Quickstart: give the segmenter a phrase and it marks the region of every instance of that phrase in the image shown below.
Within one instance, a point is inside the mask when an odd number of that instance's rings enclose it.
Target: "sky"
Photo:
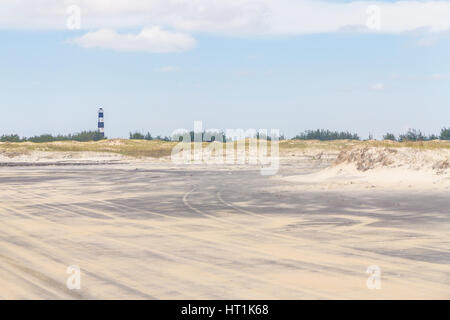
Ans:
[[[126,0],[74,0],[70,1],[52,0],[1,0],[0,8],[0,134],[16,133],[24,137],[44,133],[63,134],[96,129],[98,107],[104,107],[106,135],[111,138],[126,138],[130,131],[150,132],[154,135],[169,135],[178,128],[193,129],[194,120],[202,120],[205,128],[236,129],[280,129],[289,138],[305,130],[321,128],[356,132],[364,138],[371,134],[379,139],[385,132],[401,133],[410,128],[420,129],[425,133],[437,133],[450,124],[450,1],[416,1],[234,0]]]

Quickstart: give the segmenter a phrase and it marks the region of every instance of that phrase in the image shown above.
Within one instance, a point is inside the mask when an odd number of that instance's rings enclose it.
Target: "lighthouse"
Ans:
[[[98,113],[98,131],[101,135],[103,139],[104,136],[104,113],[103,108],[99,108]]]

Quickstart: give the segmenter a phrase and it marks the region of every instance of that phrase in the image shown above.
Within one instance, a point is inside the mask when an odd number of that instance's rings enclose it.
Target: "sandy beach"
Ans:
[[[279,173],[274,176],[262,176],[258,168],[246,165],[230,166],[175,165],[166,159],[134,159],[116,154],[64,152],[60,153],[36,153],[19,156],[2,155],[0,170],[0,299],[7,299],[268,299],[450,299],[450,198],[449,151],[372,148],[356,148],[344,152],[312,150],[282,152]],[[68,266],[79,266],[81,273],[81,290],[69,290],[66,285]],[[377,266],[381,272],[380,289],[369,289],[367,283],[369,266]]]

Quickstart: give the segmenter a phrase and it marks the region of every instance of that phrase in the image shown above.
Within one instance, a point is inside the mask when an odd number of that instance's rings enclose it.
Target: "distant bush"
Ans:
[[[74,134],[62,135],[58,135],[54,136],[51,134],[44,134],[27,138],[20,138],[17,134],[5,135],[1,136],[0,139],[1,142],[24,142],[26,141],[38,143],[60,141],[78,141],[82,142],[91,141],[96,141],[101,140],[106,138],[102,134],[96,131],[85,131],[78,133]]]
[[[407,133],[403,134],[400,134],[398,141],[421,141],[425,140],[425,137],[420,130],[413,129],[409,129]]]
[[[293,138],[295,140],[319,140],[323,141],[334,140],[345,140],[343,139],[352,140],[360,140],[360,138],[357,134],[353,134],[349,132],[341,132],[319,129],[317,130],[308,130],[302,133],[301,133]]]
[[[141,133],[136,131],[137,132],[132,133],[131,131],[129,134],[129,139],[144,140],[153,140],[153,138],[149,131],[145,135]]]
[[[168,139],[174,141],[188,141],[195,142],[196,138],[200,141],[204,142],[208,142],[221,141],[219,142],[227,141],[226,136],[224,132],[220,130],[207,130],[197,134],[193,131],[188,132],[187,130],[181,130],[174,133],[170,139],[166,137]]]
[[[81,131],[83,132],[72,135],[69,135],[67,136],[69,140],[80,141],[80,142],[87,141],[97,141],[105,139],[104,135],[97,131]]]
[[[264,140],[271,141],[272,139],[271,133],[268,133],[267,136],[258,132],[257,133],[255,138],[258,140]],[[282,141],[287,139],[286,138],[282,133],[278,135],[278,136],[278,141]],[[276,137],[277,137],[277,136],[273,136]]]
[[[383,140],[388,140],[395,141],[397,140],[394,134],[390,133],[386,133],[383,137]]]
[[[55,137],[50,134],[42,134],[42,135],[26,138],[26,141],[34,142],[38,143],[47,142],[51,142],[59,140],[68,140],[59,136]]]
[[[147,133],[144,138],[146,140],[153,140],[153,138],[151,134],[149,133],[151,132],[147,132]]]
[[[28,141],[38,143],[48,142],[61,141],[77,141],[81,142],[94,141],[98,141],[106,138],[102,134],[97,131],[81,131],[83,132],[72,134],[64,135],[60,135],[54,136],[50,134],[44,134],[28,138],[25,140]]]
[[[432,134],[428,136],[424,134],[419,130],[415,129],[408,129],[407,133],[399,135],[398,141],[402,142],[403,141],[426,141],[435,140],[439,138],[434,134]]]
[[[159,135],[155,138],[154,139],[154,140],[167,141],[171,141],[171,140],[170,138],[166,136],[163,137]]]
[[[144,135],[138,132],[133,132],[135,133],[130,132],[129,137],[129,139],[143,140],[145,137]]]
[[[2,135],[0,138],[0,142],[19,142],[23,141],[20,137],[19,135],[15,134],[11,134],[9,135]]]
[[[442,140],[450,140],[450,128],[443,128],[441,131],[440,137],[438,137]]]

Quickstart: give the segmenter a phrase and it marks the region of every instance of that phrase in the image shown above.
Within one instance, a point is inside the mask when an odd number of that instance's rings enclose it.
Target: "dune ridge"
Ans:
[[[297,183],[303,187],[324,189],[351,188],[364,188],[417,189],[427,189],[446,190],[450,189],[450,149],[434,149],[430,150],[409,148],[372,147],[365,146],[341,151],[338,155],[332,165],[319,171],[306,175],[289,176],[283,179]]]

